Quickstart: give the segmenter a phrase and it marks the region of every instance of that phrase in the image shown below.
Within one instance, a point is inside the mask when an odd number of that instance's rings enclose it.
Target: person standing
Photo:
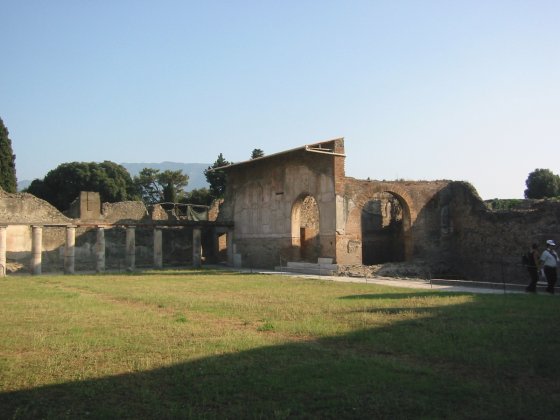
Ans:
[[[538,268],[539,264],[539,260],[538,245],[535,243],[533,243],[530,251],[527,255],[527,263],[526,267],[530,276],[530,282],[528,286],[527,286],[525,290],[532,293],[536,292],[536,286],[539,279]]]
[[[544,273],[546,277],[548,286],[547,285],[546,291],[551,294],[554,294],[554,287],[556,283],[557,279],[557,268],[559,259],[558,255],[554,249],[556,245],[553,240],[547,240],[546,243],[547,247],[541,255],[540,260],[543,266]]]

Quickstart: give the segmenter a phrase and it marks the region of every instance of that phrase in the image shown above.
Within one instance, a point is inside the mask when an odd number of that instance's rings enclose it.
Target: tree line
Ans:
[[[76,162],[64,163],[47,173],[43,179],[35,179],[25,191],[45,200],[61,211],[68,209],[71,204],[79,195],[81,191],[99,191],[101,202],[136,201],[140,200],[148,205],[160,203],[178,203],[204,205],[210,205],[212,201],[223,196],[225,189],[225,177],[223,173],[211,170],[231,164],[220,154],[216,162],[205,170],[205,175],[210,188],[201,188],[186,192],[184,188],[188,185],[189,177],[180,170],[161,170],[150,168],[143,168],[137,176],[132,177],[122,165],[109,161],[99,163],[93,162]]]

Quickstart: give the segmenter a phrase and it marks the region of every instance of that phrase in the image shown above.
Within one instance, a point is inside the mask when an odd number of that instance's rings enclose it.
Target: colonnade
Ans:
[[[31,225],[32,234],[31,255],[31,274],[38,275],[42,273],[42,237],[43,226]],[[66,233],[64,255],[64,272],[72,275],[75,271],[75,260],[76,226],[66,226]],[[127,270],[134,270],[136,262],[136,226],[127,226],[126,229],[125,261]],[[96,272],[105,272],[105,227],[97,227],[95,248],[96,262]],[[162,227],[155,227],[153,230],[153,260],[154,268],[163,268],[163,252]],[[193,246],[192,263],[193,267],[197,268],[201,266],[202,258],[202,238],[201,228],[194,226],[192,240]],[[6,276],[7,232],[7,226],[0,226],[0,276]]]

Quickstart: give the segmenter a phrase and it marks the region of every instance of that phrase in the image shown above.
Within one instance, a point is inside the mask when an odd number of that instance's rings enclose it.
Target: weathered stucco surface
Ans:
[[[30,194],[24,193],[8,193],[0,189],[0,223],[5,224],[64,224],[71,223],[72,219],[68,218],[58,211],[55,207],[44,201]]]
[[[467,278],[486,281],[526,282],[527,274],[520,264],[520,256],[533,241],[542,244],[548,238],[560,238],[560,202],[535,203],[522,211],[494,212],[486,207],[472,186],[465,182],[442,181],[391,181],[360,180],[344,176],[344,139],[321,143],[284,152],[224,168],[228,180],[226,196],[218,218],[235,223],[234,250],[247,266],[272,267],[290,261],[316,261],[316,257],[330,257],[339,265],[359,265],[366,261],[394,262],[402,261],[419,263],[426,275]],[[309,220],[306,197],[313,197],[318,207],[318,222],[306,227]],[[316,234],[317,253],[304,252],[303,236]],[[330,153],[317,153],[316,148]]]
[[[317,246],[321,256],[335,257],[336,202],[335,198],[334,169],[330,155],[308,152],[299,150],[287,155],[281,155],[267,159],[256,159],[238,167],[233,166],[228,169],[228,182],[224,201],[218,220],[232,220],[235,225],[234,239],[235,253],[240,254],[245,264],[262,267],[270,267],[286,261],[300,258],[301,242],[301,228],[306,228],[298,223],[292,223],[294,219],[301,220],[301,208],[307,196],[313,197],[318,209],[319,233]]]

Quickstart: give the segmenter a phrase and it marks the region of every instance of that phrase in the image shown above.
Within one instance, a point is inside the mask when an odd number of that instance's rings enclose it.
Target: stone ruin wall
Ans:
[[[399,188],[402,192],[400,197],[405,197],[410,206],[411,222],[409,234],[405,234],[409,243],[409,253],[407,260],[420,277],[460,278],[488,282],[525,284],[528,276],[525,268],[521,266],[521,256],[533,242],[539,243],[542,251],[546,239],[560,239],[560,202],[550,201],[525,201],[523,208],[506,211],[492,211],[482,201],[473,187],[469,183],[444,181],[426,182],[393,182],[385,183],[348,179],[345,198],[347,223],[344,237],[349,244],[360,242],[361,227],[355,213],[375,191],[384,190],[398,194]],[[342,249],[343,258],[341,264],[356,264],[361,251],[359,244],[353,247],[347,246]]]
[[[5,224],[68,224],[73,220],[59,212],[56,208],[45,201],[38,198],[30,194],[24,193],[8,193],[0,189],[0,223]]]
[[[345,265],[362,265],[362,213],[365,207],[373,200],[388,193],[400,203],[402,210],[401,222],[403,227],[403,258],[407,260],[420,257],[427,258],[437,254],[439,249],[439,211],[440,203],[436,198],[440,192],[448,186],[449,181],[397,181],[393,182],[360,180],[348,177],[338,198],[339,214],[339,220],[337,224],[337,263]]]
[[[237,225],[235,234],[236,252],[242,254],[244,267],[272,267],[294,258],[294,250],[290,230],[292,205],[303,190],[318,199],[321,234],[321,256],[335,256],[331,243],[336,240],[336,262],[342,265],[361,265],[361,208],[379,192],[388,191],[408,206],[409,227],[404,237],[407,242],[407,262],[417,262],[424,270],[419,275],[467,278],[480,281],[526,283],[528,274],[520,264],[520,256],[533,241],[542,246],[546,239],[560,240],[560,203],[553,201],[526,201],[522,210],[492,211],[486,207],[472,186],[466,183],[445,181],[423,182],[385,182],[360,180],[344,177],[336,178],[335,183],[340,186],[342,193],[335,196],[332,186],[332,168],[327,159],[317,165],[317,157],[313,156],[313,170],[307,169],[304,155],[294,161],[291,157],[275,168],[271,176],[265,175],[267,171],[235,174],[232,192],[239,201],[236,206],[231,194],[221,205],[218,217],[227,220],[234,213],[245,223],[245,227]],[[0,191],[0,223],[7,224],[8,260],[24,272],[29,270],[31,243],[31,225],[67,225],[82,221],[66,216],[45,201],[24,193],[11,194]],[[136,228],[137,266],[153,266],[153,230],[148,226],[154,219],[165,220],[169,218],[166,212],[156,207],[150,213],[141,202],[123,202],[103,205],[100,215],[103,223],[146,222],[146,227]],[[178,228],[163,230],[164,265],[189,264],[192,253],[192,228]],[[65,227],[45,226],[43,230],[43,272],[61,271],[63,266]],[[95,265],[95,227],[79,227],[76,232],[76,268],[93,269]],[[125,232],[122,227],[106,229],[107,269],[124,267]],[[307,224],[314,225],[312,206],[305,200],[302,209]]]
[[[460,188],[460,185],[452,185],[453,202],[449,204],[452,216],[453,232],[450,238],[450,245],[453,251],[452,260],[459,273],[470,279],[502,283],[528,283],[528,275],[526,270],[521,264],[521,255],[527,252],[532,243],[538,243],[541,253],[544,249],[544,244],[547,239],[560,240],[560,202],[548,200],[526,200],[524,208],[502,211],[490,211],[478,197],[474,189]]]
[[[228,170],[228,186],[218,220],[235,221],[234,246],[234,253],[240,257],[245,267],[274,267],[301,258],[296,253],[300,246],[294,246],[294,242],[291,221],[293,204],[300,199],[305,210],[307,203],[303,202],[306,195],[314,196],[319,208],[320,243],[316,244],[323,256],[334,257],[335,251],[335,225],[336,213],[334,203],[333,167],[331,156],[300,151],[289,155],[282,155],[262,161],[249,162],[238,168],[233,167]]]
[[[235,222],[234,251],[242,256],[244,266],[273,267],[285,262],[298,260],[298,247],[293,244],[291,221],[294,204],[303,193],[313,196],[318,204],[320,237],[318,247],[321,257],[330,257],[341,266],[362,266],[362,211],[369,201],[383,194],[390,193],[390,200],[397,199],[402,208],[402,238],[396,238],[406,264],[418,266],[417,274],[427,277],[465,278],[475,280],[525,283],[527,275],[520,263],[520,256],[533,241],[541,244],[548,238],[560,240],[559,223],[560,203],[550,202],[536,203],[526,210],[496,211],[489,210],[469,183],[454,181],[380,181],[360,180],[344,176],[344,157],[321,155],[296,150],[269,158],[264,162],[246,162],[239,166],[228,169],[228,190],[218,218]],[[301,207],[303,216],[311,228],[316,225],[304,215],[313,213],[305,201]],[[338,151],[344,153],[342,142]]]
[[[142,202],[103,203],[101,211],[85,212],[86,217],[78,218],[68,217],[47,202],[27,193],[6,193],[0,189],[0,223],[6,225],[8,272],[31,272],[32,225],[43,226],[42,239],[42,272],[63,272],[64,264],[64,252],[66,240],[66,225],[76,225],[75,263],[78,270],[94,270],[96,265],[96,225],[105,226],[106,269],[125,269],[126,233],[124,226],[111,226],[115,224],[139,224],[135,230],[136,260],[136,267],[153,267],[153,220],[166,220],[170,217],[156,205],[152,215]],[[192,262],[192,227],[170,227],[162,229],[163,255],[163,265],[186,265]],[[70,209],[68,215],[80,215],[80,200],[75,203],[79,208]],[[90,205],[93,209],[96,204],[95,197],[89,196]],[[98,219],[93,219],[97,213]]]
[[[542,245],[547,238],[560,239],[560,202],[535,202],[530,208],[522,210],[496,211],[489,210],[469,183],[450,181],[396,181],[392,182],[361,180],[340,176],[334,182],[342,188],[335,197],[327,195],[329,188],[315,187],[332,185],[328,178],[332,173],[328,164],[321,165],[313,155],[313,172],[303,171],[300,157],[289,156],[274,164],[274,169],[256,167],[234,172],[232,176],[234,197],[226,197],[224,208],[236,222],[235,243],[247,266],[272,267],[283,261],[297,261],[291,240],[286,233],[290,231],[291,209],[299,193],[303,191],[319,196],[318,204],[320,211],[319,224],[323,237],[325,216],[336,220],[336,253],[328,254],[328,247],[321,247],[321,257],[336,256],[335,261],[341,265],[362,265],[362,239],[361,212],[370,200],[383,192],[388,192],[399,200],[403,208],[403,243],[406,264],[417,265],[416,274],[423,277],[463,278],[479,281],[525,283],[528,275],[520,263],[520,256],[533,241]],[[311,206],[305,201],[301,212],[313,214]],[[278,197],[273,193],[282,185],[283,194]],[[328,210],[329,201],[336,204],[336,211]],[[300,180],[304,176],[310,178],[303,187]],[[264,231],[263,227],[272,225],[278,228]],[[285,184],[275,184],[270,177],[280,180]],[[292,170],[298,177],[285,177]],[[321,238],[321,245],[334,238]]]
[[[107,223],[132,223],[140,221],[151,222],[152,219],[144,203],[136,201],[124,201],[126,202],[110,203],[102,203],[102,215],[101,219]]]

